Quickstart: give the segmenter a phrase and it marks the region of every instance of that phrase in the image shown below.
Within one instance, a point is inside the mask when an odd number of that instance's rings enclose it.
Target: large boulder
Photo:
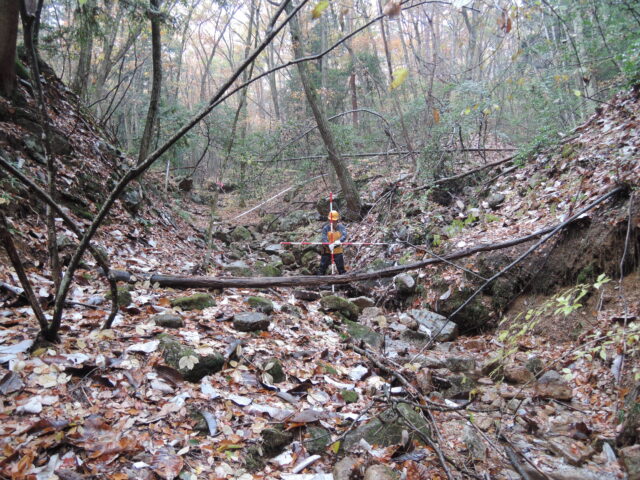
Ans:
[[[233,242],[242,243],[246,243],[251,241],[253,237],[250,231],[246,227],[242,226],[238,226],[231,232],[230,237]]]

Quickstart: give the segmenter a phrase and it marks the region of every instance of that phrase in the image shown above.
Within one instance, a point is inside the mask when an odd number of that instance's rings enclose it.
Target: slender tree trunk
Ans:
[[[80,46],[80,52],[77,67],[71,88],[82,100],[86,99],[87,93],[92,55],[94,35],[94,19],[96,7],[96,0],[89,0],[79,7],[76,15],[80,24],[78,33]]]
[[[160,21],[160,12],[159,12],[161,0],[150,0],[150,15],[152,30],[152,46],[153,74],[152,87],[144,132],[141,141],[138,162],[141,163],[147,156],[150,147],[154,129],[157,120],[162,79],[161,44]]]
[[[316,92],[313,88],[306,63],[302,62],[297,64],[298,70],[306,97],[315,119],[327,152],[329,161],[333,167],[340,183],[347,205],[346,219],[356,220],[361,218],[361,204],[359,195],[351,175],[337,149],[334,138],[327,121],[320,107]],[[289,24],[291,37],[295,59],[304,57],[300,27],[298,17],[294,15]],[[293,6],[289,2],[284,8],[289,15],[293,10]]]
[[[269,88],[273,104],[274,112],[276,120],[280,121],[281,117],[279,101],[277,84],[276,73],[269,74],[267,77],[269,84]],[[266,56],[267,64],[268,69],[272,70],[275,65],[275,61],[273,57],[274,53],[274,46],[270,45]]]
[[[0,94],[7,97],[11,97],[15,88],[16,82],[16,47],[19,17],[19,2],[16,0],[0,0]]]

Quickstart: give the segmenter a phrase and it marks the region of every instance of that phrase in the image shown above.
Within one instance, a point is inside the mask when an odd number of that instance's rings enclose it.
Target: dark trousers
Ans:
[[[331,254],[324,254],[324,252],[321,256],[320,264],[318,272],[318,275],[325,275],[327,270],[331,263]],[[343,254],[334,254],[334,261],[337,268],[339,274],[343,274],[347,272],[346,271],[344,265],[344,261]]]

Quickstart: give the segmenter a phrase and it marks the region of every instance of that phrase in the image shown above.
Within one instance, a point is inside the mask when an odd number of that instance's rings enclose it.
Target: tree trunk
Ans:
[[[15,88],[16,80],[16,47],[19,16],[19,2],[16,0],[0,0],[0,94],[7,97],[11,97]]]
[[[78,34],[80,46],[80,53],[76,71],[71,88],[81,99],[85,99],[87,94],[87,87],[89,83],[89,78],[93,47],[94,25],[94,19],[96,8],[95,0],[88,0],[86,3],[78,8],[76,17],[79,18],[79,30]]]
[[[350,220],[357,220],[361,218],[361,204],[359,195],[351,175],[339,153],[335,144],[334,138],[327,121],[321,110],[316,91],[312,86],[306,62],[297,63],[298,70],[307,100],[317,124],[320,135],[327,151],[329,161],[334,169],[346,200],[347,210],[345,217]],[[298,18],[294,16],[289,23],[291,37],[295,59],[304,57],[301,40],[301,31]],[[288,15],[293,11],[293,7],[289,2],[285,8]]]
[[[158,114],[159,101],[162,79],[161,46],[160,21],[160,12],[159,12],[161,0],[150,0],[150,10],[149,15],[151,20],[152,32],[152,51],[153,73],[152,87],[144,132],[141,141],[138,163],[141,163],[147,156],[150,146],[152,137]]]

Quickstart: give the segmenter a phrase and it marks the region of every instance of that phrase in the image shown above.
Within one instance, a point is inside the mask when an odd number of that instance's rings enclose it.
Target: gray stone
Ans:
[[[383,315],[383,311],[381,308],[375,307],[366,307],[361,311],[360,315],[359,320],[364,321],[368,320],[372,320],[381,315]]]
[[[133,184],[126,188],[124,192],[120,197],[126,210],[134,216],[138,214],[143,202],[144,198],[141,188],[137,184]]]
[[[281,266],[282,266],[281,262],[276,263],[263,264],[259,265],[258,270],[260,276],[265,277],[278,277],[282,275]]]
[[[360,462],[358,459],[351,457],[347,456],[335,464],[333,468],[333,474],[334,480],[350,480],[352,473],[355,468]]]
[[[492,195],[486,200],[490,208],[494,209],[494,210],[498,208],[505,200],[506,198],[504,194],[497,193],[497,194]]]
[[[395,480],[398,476],[395,472],[388,467],[384,465],[373,465],[367,468],[364,475],[364,480]]]
[[[249,332],[263,330],[267,330],[270,323],[269,317],[265,313],[251,312],[244,312],[235,314],[233,322],[233,325],[236,330],[244,332]]]
[[[268,428],[261,431],[263,449],[267,455],[272,456],[278,453],[287,445],[293,441],[293,433],[277,428]]]
[[[640,443],[632,446],[621,449],[619,453],[622,461],[627,471],[628,476],[628,480],[640,480]]]
[[[130,292],[130,285],[117,286],[117,297],[118,295],[117,302],[119,307],[125,307],[132,302],[132,296]],[[110,301],[112,297],[111,291],[106,293],[105,298]]]
[[[364,313],[364,309],[368,308],[376,306],[375,305],[375,301],[372,299],[368,297],[364,296],[353,298],[349,300],[353,303]]]
[[[456,399],[468,399],[471,392],[476,386],[478,384],[471,378],[464,375],[459,375],[455,376],[450,376],[446,378],[450,386],[446,390],[442,392],[444,397]]]
[[[531,382],[534,378],[533,374],[526,366],[515,364],[509,364],[504,367],[503,371],[504,379],[508,382],[518,384],[525,384]]]
[[[247,303],[252,307],[258,311],[268,314],[273,312],[274,308],[273,302],[266,298],[256,296],[252,296],[247,299]]]
[[[541,376],[536,386],[536,393],[539,397],[556,399],[557,400],[570,400],[572,397],[572,389],[567,380],[561,375],[558,372],[551,370]]]
[[[356,320],[358,317],[359,310],[357,306],[345,298],[334,295],[329,295],[324,297],[319,301],[323,309],[327,311],[337,311],[341,313],[352,320]]]
[[[458,334],[458,325],[448,320],[443,316],[427,310],[412,310],[408,312],[419,324],[419,331],[428,335],[430,338],[434,336],[436,341],[443,342],[449,341],[455,339]]]
[[[188,296],[175,298],[171,302],[172,307],[178,307],[184,310],[202,310],[206,308],[211,307],[217,305],[214,299],[210,294],[201,293]]]
[[[414,278],[410,275],[406,273],[401,273],[393,278],[394,285],[399,294],[404,295],[409,295],[415,292],[416,286],[416,282]]]
[[[589,446],[585,446],[582,442],[577,441],[572,438],[564,437],[559,436],[548,441],[549,450],[566,459],[569,464],[576,466],[580,466],[595,454],[595,450]]]
[[[545,367],[544,363],[538,356],[533,356],[527,360],[525,366],[533,375],[537,376],[543,372]]]
[[[419,435],[410,427],[405,422],[404,416],[419,432],[426,436],[430,436],[430,428],[428,423],[421,415],[406,404],[400,404],[397,408],[401,415],[397,414],[394,409],[388,409],[383,412],[377,417],[369,421],[346,435],[343,441],[342,448],[347,451],[356,446],[363,439],[373,446],[379,446],[386,447],[402,443],[403,439],[403,431],[408,431],[410,439],[421,441]]]
[[[315,217],[313,213],[298,210],[293,212],[285,217],[279,220],[279,229],[282,231],[292,231],[304,226],[309,225]]]
[[[465,357],[450,357],[445,359],[444,363],[446,368],[453,372],[469,372],[474,370],[476,366],[476,362],[473,358]]]
[[[224,266],[225,270],[230,273],[234,276],[249,277],[253,277],[253,272],[249,266],[242,260],[239,260],[228,264]]]
[[[483,440],[473,427],[469,425],[464,426],[462,440],[466,445],[471,457],[474,461],[482,461],[486,460],[487,447]]]
[[[320,294],[318,292],[306,290],[294,290],[293,295],[295,299],[306,301],[315,301],[319,299],[320,299]]]
[[[264,249],[265,252],[272,255],[277,255],[281,254],[284,250],[283,246],[279,244],[268,244]]]
[[[167,328],[180,328],[184,327],[184,322],[181,316],[176,314],[168,313],[154,315],[151,319],[156,325]]]

